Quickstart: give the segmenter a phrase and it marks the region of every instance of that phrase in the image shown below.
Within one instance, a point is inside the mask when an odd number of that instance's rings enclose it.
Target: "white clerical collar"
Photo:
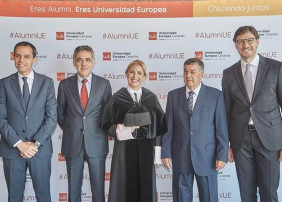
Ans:
[[[142,87],[141,87],[137,90],[135,90],[131,88],[128,86],[127,85],[127,89],[130,94],[134,94],[135,93],[139,95],[142,95]]]

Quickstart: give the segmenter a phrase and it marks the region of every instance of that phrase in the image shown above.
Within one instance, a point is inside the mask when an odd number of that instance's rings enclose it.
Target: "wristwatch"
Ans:
[[[38,148],[42,145],[41,144],[39,141],[35,141],[34,144],[35,147]]]

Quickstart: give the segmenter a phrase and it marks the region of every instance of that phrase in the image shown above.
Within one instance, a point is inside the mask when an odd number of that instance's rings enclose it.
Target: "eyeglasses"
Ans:
[[[236,41],[237,44],[242,45],[246,42],[246,43],[250,45],[250,44],[254,44],[253,43],[255,39],[256,38],[247,38],[245,39],[240,39]]]

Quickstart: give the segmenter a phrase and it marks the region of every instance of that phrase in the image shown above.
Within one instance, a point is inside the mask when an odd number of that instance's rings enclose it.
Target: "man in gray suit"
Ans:
[[[19,42],[14,48],[14,61],[18,72],[0,80],[0,130],[1,134],[0,151],[0,156],[3,157],[4,172],[8,190],[8,201],[13,202],[22,202],[26,179],[26,171],[28,166],[36,196],[38,202],[51,202],[50,189],[51,160],[52,148],[51,135],[57,123],[57,117],[55,93],[53,79],[39,74],[33,71],[32,67],[36,60],[37,51],[33,44],[26,42]]]
[[[222,84],[225,100],[229,129],[231,147],[229,150],[229,162],[235,161],[236,168],[242,202],[257,201],[257,188],[259,188],[260,202],[278,202],[277,190],[279,185],[280,173],[280,162],[282,159],[282,122],[280,108],[282,105],[282,63],[275,60],[263,57],[257,54],[257,50],[259,43],[259,36],[257,31],[254,27],[248,26],[244,26],[237,29],[234,35],[233,40],[240,56],[242,59],[230,67],[224,70],[223,75]]]
[[[193,182],[195,177],[197,181],[199,193],[200,202],[218,202],[217,177],[217,171],[223,168],[227,162],[228,146],[228,138],[226,114],[223,95],[220,90],[205,85],[201,82],[204,72],[204,64],[201,60],[194,58],[190,58],[184,62],[184,78],[185,86],[169,92],[168,97],[166,110],[167,122],[167,131],[162,138],[162,160],[165,167],[170,168],[172,163],[173,173],[173,202],[192,202],[193,198]]]
[[[68,190],[69,194],[68,199],[69,202],[77,202],[81,201],[81,189],[83,176],[84,160],[88,162],[92,195],[92,202],[102,202],[105,200],[104,191],[105,167],[105,162],[108,151],[108,145],[107,136],[100,126],[102,113],[105,106],[112,94],[111,87],[109,81],[92,73],[95,62],[93,49],[89,46],[79,46],[74,50],[73,59],[73,63],[77,70],[77,74],[60,82],[58,92],[58,122],[63,131],[62,148],[62,153],[66,158],[68,177]]]

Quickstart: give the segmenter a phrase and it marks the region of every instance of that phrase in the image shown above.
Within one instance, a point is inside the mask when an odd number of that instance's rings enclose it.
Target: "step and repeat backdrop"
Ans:
[[[222,71],[240,59],[232,41],[235,30],[241,25],[253,25],[260,33],[260,42],[258,51],[261,55],[278,60],[282,60],[282,13],[281,9],[282,1],[270,0],[239,0],[233,1],[224,0],[220,1],[158,2],[67,2],[40,2],[4,1],[0,2],[0,79],[16,72],[13,59],[13,48],[16,43],[22,41],[28,41],[34,44],[38,50],[38,60],[34,67],[35,71],[53,78],[56,90],[60,81],[75,74],[76,70],[72,63],[72,52],[78,45],[90,45],[94,48],[96,65],[93,72],[111,81],[113,92],[128,84],[124,73],[126,67],[132,60],[139,59],[143,60],[147,67],[148,76],[143,85],[155,93],[165,110],[167,95],[170,90],[183,86],[183,64],[186,59],[193,57],[201,59],[205,64],[205,71],[203,83],[221,89]],[[52,202],[67,201],[67,176],[65,159],[61,154],[61,147],[62,131],[58,125],[52,137],[54,149],[52,160],[52,171],[51,180]],[[219,202],[238,202],[240,199],[234,163],[230,163],[218,173],[219,189]],[[172,173],[160,166],[156,170],[158,200],[172,202],[172,191],[171,187]],[[85,164],[83,179],[82,196],[83,201],[91,201],[91,194],[87,164]],[[110,151],[107,157],[106,166],[105,186],[106,198],[108,197],[113,141],[109,139]],[[29,172],[27,177],[24,201],[36,201]],[[0,163],[0,194],[3,201],[7,200],[7,192],[1,158]],[[194,185],[194,201],[199,201],[197,189]],[[282,200],[282,187],[279,186],[279,199]]]

